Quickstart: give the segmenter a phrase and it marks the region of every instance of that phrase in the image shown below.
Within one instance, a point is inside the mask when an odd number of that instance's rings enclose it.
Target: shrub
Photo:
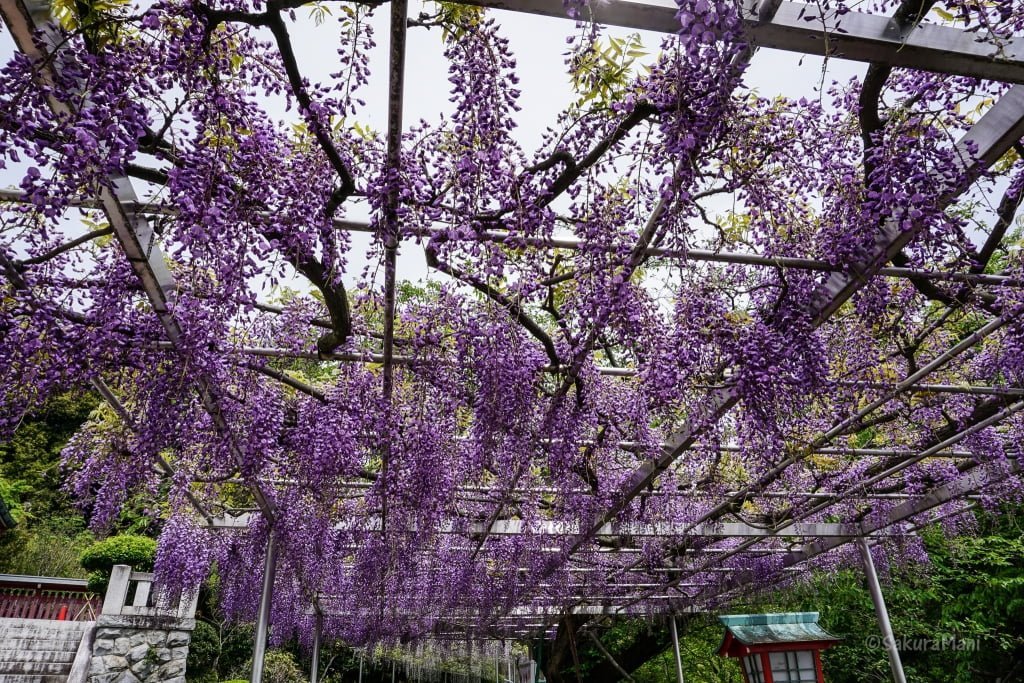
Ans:
[[[253,624],[242,623],[227,626],[222,634],[221,647],[218,663],[218,671],[224,675],[240,673],[244,679],[251,667],[251,656],[255,633]]]
[[[306,677],[293,654],[286,651],[272,649],[267,651],[264,662],[264,683],[305,683]],[[244,667],[244,672],[251,670],[251,658]],[[242,674],[242,671],[236,671],[236,675]]]
[[[128,565],[138,571],[152,571],[156,550],[156,541],[148,537],[124,534],[110,537],[94,544],[85,550],[80,557],[80,563],[83,568],[91,571],[89,578],[89,589],[98,593],[105,592],[113,566],[120,564]]]
[[[267,683],[305,683],[306,677],[292,653],[278,650],[267,651],[265,662],[265,679]]]
[[[206,674],[213,672],[220,650],[220,638],[216,628],[204,621],[197,620],[190,639],[186,669],[190,679],[196,679],[205,678]]]

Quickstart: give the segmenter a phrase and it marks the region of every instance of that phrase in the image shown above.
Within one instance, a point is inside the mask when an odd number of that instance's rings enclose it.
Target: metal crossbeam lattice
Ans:
[[[1021,469],[1017,461],[1008,461],[1007,463],[982,465],[974,468],[953,481],[934,488],[924,494],[893,509],[882,519],[864,523],[857,537],[870,535],[879,529],[899,525],[922,515],[939,506],[961,498],[970,493],[983,490],[987,487],[1004,481],[1006,477],[1020,473]],[[854,540],[856,538],[833,538],[817,540],[785,555],[782,560],[782,567],[794,567]],[[736,590],[757,580],[751,573],[738,572],[724,582],[726,590]],[[968,511],[963,508],[960,513]]]
[[[590,530],[580,535],[571,546],[572,552],[578,552],[594,538],[594,534],[612,520],[682,453],[694,444],[701,431],[724,415],[738,400],[738,393],[730,387],[726,386],[710,392],[703,404],[695,407],[694,414],[687,426],[672,436],[661,457],[646,462],[636,470],[612,505],[596,516]],[[1000,157],[1024,136],[1024,86],[1018,85],[1011,89],[957,144],[967,177],[974,178]],[[817,326],[825,321],[887,262],[892,260],[914,236],[918,230],[901,231],[896,225],[888,224],[878,233],[872,256],[864,263],[855,265],[851,274],[833,273],[818,291],[817,298],[809,304],[809,310]],[[703,516],[694,527],[713,519],[734,504],[735,498],[725,501]],[[959,187],[946,192],[938,200],[942,207],[950,203],[967,187]],[[771,471],[772,479],[800,458],[789,458]],[[747,539],[736,552],[748,550],[756,543],[756,539]],[[650,597],[646,593],[626,603],[632,605]],[[978,151],[975,156],[967,152],[970,147]],[[828,503],[818,505],[816,509],[823,509]],[[835,540],[836,547],[846,540]],[[935,185],[942,187],[941,177]]]
[[[895,385],[860,386],[882,391],[881,395],[754,482],[730,493],[695,522],[622,523],[616,520],[635,498],[687,494],[651,489],[657,478],[739,402],[739,392],[724,375],[693,409],[688,421],[663,444],[661,453],[635,469],[609,505],[584,522],[553,520],[527,522],[503,518],[510,496],[539,494],[531,487],[460,487],[459,492],[497,495],[501,500],[475,500],[497,505],[486,522],[455,519],[430,528],[402,527],[401,533],[452,534],[466,538],[466,546],[453,548],[478,557],[490,537],[529,535],[569,540],[564,546],[551,542],[536,550],[560,558],[541,579],[520,568],[531,582],[520,604],[489,615],[458,607],[446,610],[443,627],[453,620],[488,623],[506,633],[527,634],[569,613],[594,616],[651,613],[652,608],[675,613],[734,594],[758,579],[753,574],[724,565],[735,556],[780,556],[784,571],[793,573],[807,561],[857,539],[901,536],[914,533],[927,513],[951,501],[964,500],[1020,470],[1016,461],[979,464],[970,451],[952,449],[963,439],[1024,409],[1024,401],[1004,402],[1002,409],[930,445],[915,449],[830,448],[833,439],[888,402],[908,393],[955,393],[1006,399],[1024,396],[1023,388],[927,384],[923,380],[1012,321],[999,315]],[[748,3],[744,18],[752,48],[763,47],[1020,84],[1024,83],[1024,37],[999,37],[932,24],[901,25],[890,18],[854,11],[838,16],[821,12],[816,5],[775,0]],[[887,265],[920,233],[921,225],[907,231],[890,221],[879,229],[868,258],[845,269],[814,259],[692,250],[682,254],[640,242],[633,256],[808,270],[827,274],[824,282],[804,308],[815,327],[827,322],[848,299],[875,276],[962,283],[973,286],[1024,286],[1023,282],[1007,275],[904,268]],[[112,176],[94,199],[82,199],[80,206],[102,209],[168,339],[161,347],[182,352],[182,330],[170,311],[178,287],[166,264],[149,216],[162,210],[143,207],[127,175]],[[787,469],[812,454],[893,459],[848,490],[797,493],[813,504],[796,518],[764,527],[722,519],[746,498],[776,496],[765,489]],[[335,219],[337,230],[377,231],[384,247],[383,345],[381,354],[291,352],[283,349],[243,348],[231,352],[256,356],[382,363],[384,399],[393,394],[395,368],[420,362],[395,353],[397,254],[401,232],[397,188],[388,194],[381,226]],[[972,182],[1024,137],[1024,85],[1011,88],[957,144],[963,174]],[[392,0],[386,172],[400,171],[407,6],[405,0]],[[666,1],[601,0],[587,7],[588,18],[603,24],[668,33],[678,31],[677,5]],[[869,486],[894,482],[897,475],[921,460],[937,457],[957,458],[961,476],[922,495],[891,490],[868,491]],[[39,63],[43,83],[61,63],[33,40],[35,23],[23,0],[0,0],[0,12],[19,49]],[[826,523],[802,521],[848,500],[898,502],[883,518],[861,523]],[[291,485],[285,481],[246,480],[259,511],[213,517],[195,502],[211,529],[248,529],[256,513],[272,520],[275,511],[260,485]],[[706,539],[705,544],[687,548],[686,559],[698,561],[691,566],[643,567],[649,559],[634,540],[653,538],[672,543],[682,539]],[[217,389],[206,377],[193,379],[203,405],[240,465],[245,461],[223,412]],[[481,231],[475,238],[516,248],[577,251],[601,249],[574,239],[519,240],[502,231]],[[457,0],[463,4],[565,18],[562,0]],[[612,581],[602,584],[579,581],[569,584],[576,592],[547,599],[542,592],[568,585],[544,580],[559,571],[578,578],[607,571],[596,556],[638,559],[612,567]],[[353,537],[390,530],[385,497],[379,514],[335,526]],[[316,617],[380,616],[376,613],[331,607],[329,601],[346,597],[320,595]],[[969,188],[962,186],[940,190],[935,205],[945,209]],[[127,421],[131,418],[103,383],[96,386]],[[374,486],[368,482],[339,482],[338,489],[362,490]],[[631,377],[636,369],[608,367],[601,374]],[[268,547],[266,581],[273,582],[273,543]],[[2,191],[0,201],[23,201],[19,191]],[[51,98],[50,107],[58,114],[70,112],[66,104]],[[621,440],[619,449],[640,450],[643,444]],[[414,237],[428,238],[437,231],[423,227]],[[389,459],[386,444],[381,476],[386,479]],[[943,187],[942,174],[934,173],[936,187]],[[265,630],[269,606],[260,613]],[[549,372],[566,371],[552,361]],[[723,452],[739,451],[739,446],[722,446]],[[972,504],[948,514],[963,514]],[[704,589],[693,595],[682,588]]]
[[[574,551],[586,543],[589,535],[610,521],[682,453],[693,445],[700,433],[727,412],[739,399],[739,391],[731,386],[711,391],[702,404],[695,407],[688,424],[671,436],[662,455],[657,459],[647,461],[633,473],[612,506],[597,515],[589,531],[584,533],[574,545]],[[1024,135],[1024,86],[1017,85],[1000,99],[958,144],[967,176],[974,178],[995,162]],[[920,229],[904,231],[890,222],[879,232],[871,256],[865,263],[856,265],[849,274],[837,273],[831,275],[808,306],[809,315],[817,326],[825,321],[887,262],[910,242]],[[938,200],[941,206],[948,205],[964,188],[957,188],[957,192],[948,192]],[[969,146],[974,146],[978,154],[972,156],[967,150]],[[941,177],[936,184],[942,188]],[[779,467],[789,466],[787,461]]]
[[[859,534],[858,526],[830,523],[795,523],[775,530],[740,522],[717,522],[694,526],[683,523],[663,522],[658,523],[638,523],[606,524],[593,535],[597,538],[666,537],[680,536],[741,538],[752,537],[848,537]],[[449,522],[429,528],[410,526],[401,528],[401,532],[412,533],[478,536],[485,533],[494,536],[515,536],[520,535],[561,537],[578,535],[579,523],[564,521],[524,522],[520,520],[497,519],[489,525],[480,522],[464,524]],[[373,533],[380,532],[384,524],[379,516],[334,525],[338,531]],[[239,516],[220,515],[211,519],[208,526],[214,529],[231,529],[248,528],[252,522],[251,514],[247,513]],[[878,535],[887,535],[882,530]]]
[[[909,30],[902,29],[887,17],[852,11],[838,17],[829,12],[823,14],[817,5],[794,2],[781,2],[771,19],[763,21],[758,17],[757,2],[748,3],[745,18],[749,38],[756,46],[865,62],[884,62],[894,66],[1015,83],[1024,83],[1024,38],[994,39],[988,41],[974,32],[936,25],[923,25]],[[589,5],[586,18],[600,24],[665,33],[674,33],[679,30],[678,7],[674,2],[635,2],[628,0],[604,0]],[[567,17],[561,0],[459,0],[466,4],[560,18]]]

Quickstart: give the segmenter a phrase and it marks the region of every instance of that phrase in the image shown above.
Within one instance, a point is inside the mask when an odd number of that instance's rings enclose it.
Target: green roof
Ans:
[[[819,612],[803,612],[801,613],[787,613],[740,615],[721,615],[719,619],[735,639],[748,646],[755,645],[777,643],[827,641],[837,642],[839,639],[825,631],[817,624]]]

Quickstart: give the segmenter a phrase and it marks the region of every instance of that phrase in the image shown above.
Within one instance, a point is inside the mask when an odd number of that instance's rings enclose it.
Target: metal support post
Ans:
[[[869,589],[874,606],[877,618],[883,637],[883,642],[888,652],[894,683],[907,683],[899,653],[889,619],[887,610],[867,539],[861,535],[858,541]]]
[[[273,587],[276,570],[276,543],[272,529],[268,535],[265,559],[263,581],[260,601],[257,618],[250,683],[262,683],[268,633],[273,592]]]
[[[672,638],[677,678],[677,683],[684,683],[684,678],[678,634],[675,616],[673,615],[670,619],[671,633]]]
[[[312,656],[310,676],[310,683],[318,683],[319,676],[320,656],[322,621],[322,614],[318,607],[315,614]]]

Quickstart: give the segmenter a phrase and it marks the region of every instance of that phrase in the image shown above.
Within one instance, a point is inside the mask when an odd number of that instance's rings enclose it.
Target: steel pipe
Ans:
[[[859,537],[858,542],[864,570],[879,626],[883,636],[883,642],[889,657],[894,683],[906,683],[906,679],[885,603],[868,542],[864,537]]]
[[[257,616],[253,650],[253,655],[250,682],[255,683],[262,683],[264,670],[264,665],[273,596],[273,586],[276,573],[276,560],[277,548],[272,528],[269,533],[266,547],[262,587],[260,601]]]
[[[322,631],[322,612],[317,608],[314,618],[314,627],[312,653],[311,660],[310,683],[318,683],[320,662],[320,655]]]
[[[671,635],[672,637],[675,665],[676,665],[677,683],[684,683],[684,677],[681,657],[680,646],[675,615],[670,618]]]

